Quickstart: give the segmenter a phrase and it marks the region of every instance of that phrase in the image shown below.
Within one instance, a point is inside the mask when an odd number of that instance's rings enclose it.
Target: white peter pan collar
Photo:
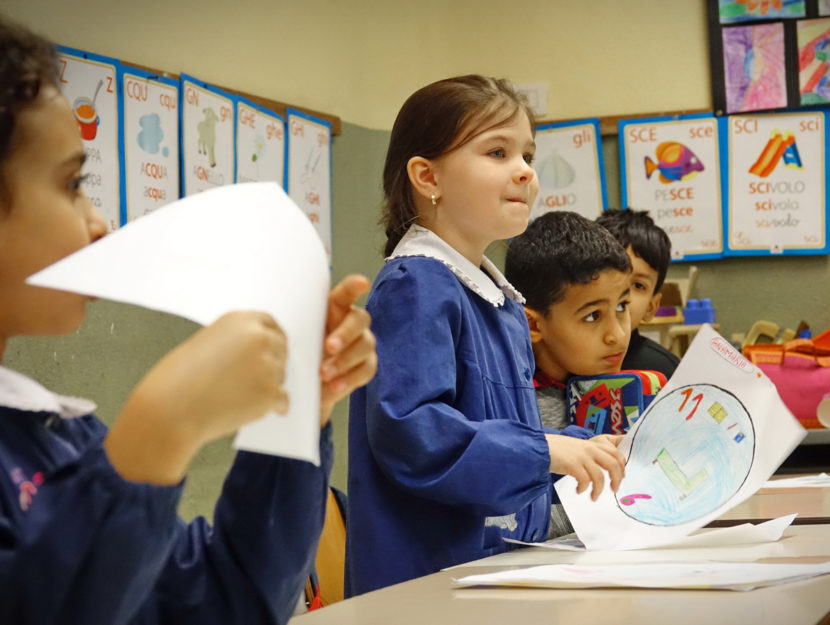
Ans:
[[[506,296],[522,305],[526,300],[507,280],[494,264],[487,257],[483,257],[481,267],[477,267],[437,235],[423,226],[411,225],[386,261],[404,257],[423,257],[432,258],[441,262],[468,288],[495,306],[503,306]]]
[[[31,412],[45,412],[58,415],[63,418],[74,418],[90,414],[96,410],[96,404],[88,399],[58,395],[47,389],[31,378],[7,368],[0,366],[0,406]]]

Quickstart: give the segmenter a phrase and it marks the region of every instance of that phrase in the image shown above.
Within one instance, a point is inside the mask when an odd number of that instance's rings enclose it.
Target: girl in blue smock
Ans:
[[[555,434],[542,430],[533,384],[534,361],[521,297],[484,253],[489,244],[524,232],[539,185],[531,164],[535,149],[531,110],[507,82],[479,76],[465,76],[436,82],[415,92],[401,108],[392,131],[383,175],[385,196],[386,263],[376,279],[367,304],[377,342],[379,373],[368,385],[352,394],[350,409],[346,594],[356,595],[508,549],[505,537],[534,542],[547,538],[553,473],[576,476],[580,492],[592,485],[594,498],[600,494],[607,470],[614,490],[622,477],[624,458],[609,439],[585,440],[586,431],[572,427]]]
[[[0,366],[0,624],[57,625],[285,623],[290,618],[313,563],[323,519],[332,454],[328,418],[334,402],[371,377],[376,362],[367,314],[351,305],[370,284],[354,275],[332,291],[328,303],[326,349],[321,378],[321,465],[247,452],[239,452],[228,475],[211,525],[202,517],[187,525],[175,514],[188,464],[203,446],[272,410],[284,413],[288,399],[284,386],[286,345],[284,333],[268,314],[246,311],[231,313],[203,328],[161,360],[135,388],[110,432],[94,415],[92,401],[55,394],[24,375]],[[11,336],[71,334],[81,324],[87,299],[83,295],[29,286],[26,277],[105,235],[107,225],[82,192],[84,151],[72,110],[58,90],[58,68],[53,45],[0,19],[0,358]]]

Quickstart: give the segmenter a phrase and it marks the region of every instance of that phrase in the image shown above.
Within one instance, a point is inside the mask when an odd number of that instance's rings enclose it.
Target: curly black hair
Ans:
[[[524,296],[528,307],[547,316],[551,306],[564,298],[567,287],[576,284],[588,284],[606,270],[614,270],[627,273],[631,271],[630,260],[624,248],[606,229],[574,212],[562,211],[553,211],[544,214],[532,221],[524,233],[512,239],[507,250],[505,262],[505,276]]]
[[[7,20],[0,16],[0,166],[9,157],[17,116],[22,110],[36,99],[42,86],[46,84],[57,85],[59,76],[56,52],[53,44],[28,30]],[[6,195],[7,189],[2,176],[0,176],[0,198]]]

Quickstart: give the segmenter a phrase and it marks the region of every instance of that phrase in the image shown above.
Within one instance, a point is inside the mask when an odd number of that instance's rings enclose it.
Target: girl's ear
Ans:
[[[410,158],[407,164],[407,174],[414,191],[426,199],[430,199],[433,195],[437,197],[440,196],[433,162],[425,158],[418,156]]]

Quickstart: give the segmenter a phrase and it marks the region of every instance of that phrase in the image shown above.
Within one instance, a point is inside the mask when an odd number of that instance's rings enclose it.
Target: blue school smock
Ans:
[[[350,406],[346,595],[353,596],[507,550],[504,536],[529,542],[546,539],[551,501],[550,455],[540,420],[533,383],[534,360],[521,297],[487,258],[479,269],[426,228],[412,226],[376,278],[367,303],[377,344],[379,370],[372,382],[352,394]]]
[[[321,467],[299,461],[240,451],[227,477],[216,507],[213,528],[201,517],[188,524],[177,517],[176,509],[183,486],[158,486],[124,480],[109,463],[102,444],[107,428],[91,413],[95,405],[87,400],[57,396],[23,375],[0,366],[0,623],[36,625],[192,624],[285,623],[290,618],[313,563],[323,520],[331,458],[330,425],[321,432]]]

